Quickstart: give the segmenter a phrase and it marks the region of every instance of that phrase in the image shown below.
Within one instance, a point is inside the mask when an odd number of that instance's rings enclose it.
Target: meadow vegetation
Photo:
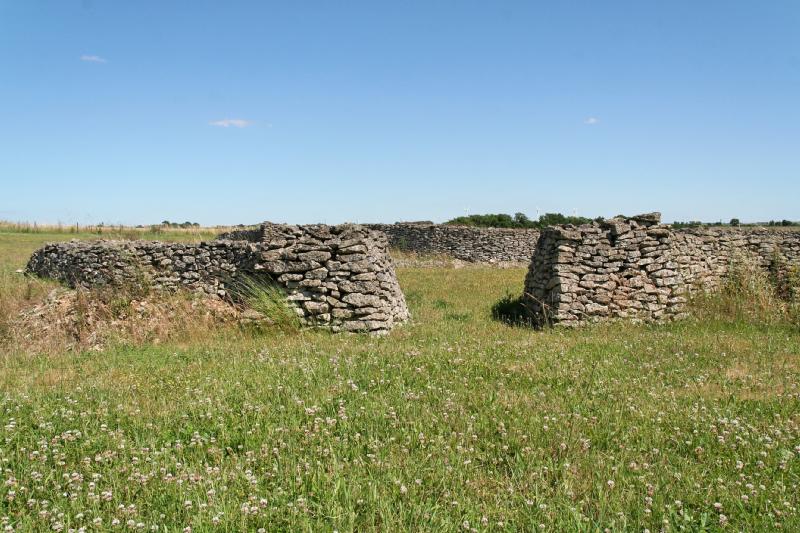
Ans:
[[[0,231],[0,526],[9,530],[266,531],[636,531],[800,530],[800,325],[791,280],[783,279],[783,291],[766,273],[743,266],[717,294],[694,299],[691,318],[665,325],[610,323],[575,329],[536,330],[500,320],[522,288],[524,268],[402,268],[397,271],[414,319],[383,338],[282,327],[246,327],[230,321],[207,320],[189,304],[158,316],[159,336],[137,335],[121,326],[97,350],[79,342],[32,345],[17,334],[18,314],[44,300],[55,284],[15,274],[35,248],[48,241],[98,235]],[[82,297],[99,304],[121,298],[112,312],[124,314],[142,298],[86,292]],[[270,310],[275,298],[256,292],[250,296]],[[194,239],[196,234],[165,231],[159,238]]]

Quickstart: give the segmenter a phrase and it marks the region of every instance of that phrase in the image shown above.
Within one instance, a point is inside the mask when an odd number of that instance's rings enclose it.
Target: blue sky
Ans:
[[[484,1],[334,2],[137,2],[0,0],[0,219],[43,222],[148,224],[165,219],[213,224],[250,223],[263,220],[297,222],[443,220],[469,212],[562,212],[593,216],[661,210],[666,220],[800,219],[800,3],[795,0],[760,2],[717,1],[539,2]]]

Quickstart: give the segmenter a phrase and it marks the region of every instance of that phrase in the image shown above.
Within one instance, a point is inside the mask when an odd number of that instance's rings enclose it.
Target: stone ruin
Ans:
[[[724,278],[733,259],[743,255],[770,269],[777,264],[800,265],[800,232],[749,228],[718,228],[708,227],[677,229],[661,224],[658,212],[630,217],[621,217],[579,226],[557,226],[538,231],[503,230],[497,231],[426,224],[299,226],[266,223],[221,235],[217,240],[195,244],[134,241],[76,241],[47,245],[32,255],[27,271],[60,280],[73,287],[145,283],[158,290],[190,289],[231,300],[231,289],[244,276],[270,280],[282,289],[304,323],[340,331],[386,332],[410,316],[388,252],[388,241],[412,243],[412,249],[445,253],[477,262],[514,260],[532,248],[522,301],[536,323],[573,325],[607,319],[665,320],[682,314],[690,290],[714,288]]]
[[[282,290],[304,324],[338,331],[383,333],[409,318],[409,312],[389,255],[387,239],[383,234],[358,225],[284,225],[264,223],[259,228],[222,236],[235,238],[193,244],[138,241],[76,241],[48,244],[34,253],[27,266],[27,272],[62,281],[71,287],[120,286],[126,284],[146,284],[156,290],[190,289],[223,298],[230,298],[236,294],[232,289],[245,277],[276,284]]]
[[[787,232],[740,228],[699,228],[677,229],[661,224],[659,212],[629,217],[621,217],[579,226],[563,225],[544,229],[538,242],[525,281],[523,303],[537,324],[575,325],[588,321],[616,318],[637,319],[651,321],[668,319],[682,314],[688,292],[697,289],[704,290],[714,288],[726,274],[732,261],[740,257],[747,257],[766,268],[778,265],[800,265],[800,232]]]

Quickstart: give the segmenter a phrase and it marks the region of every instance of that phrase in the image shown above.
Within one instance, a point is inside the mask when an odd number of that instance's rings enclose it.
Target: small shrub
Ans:
[[[523,301],[523,297],[507,294],[492,306],[491,312],[492,318],[510,325],[521,326],[533,326],[533,321],[530,313]]]

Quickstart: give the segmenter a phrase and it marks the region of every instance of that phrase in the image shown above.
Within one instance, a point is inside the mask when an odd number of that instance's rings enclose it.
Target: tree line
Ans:
[[[540,216],[537,221],[520,212],[513,215],[503,213],[493,214],[480,214],[461,216],[448,220],[444,224],[480,227],[507,228],[521,228],[540,229],[554,225],[571,224],[577,225],[589,223],[593,221],[603,221],[603,216],[593,219],[577,216],[570,216],[559,213],[547,213]],[[800,222],[793,221],[785,219],[753,224],[743,224],[739,218],[732,218],[727,224],[721,221],[717,222],[687,221],[674,221],[671,225],[675,228],[710,226],[717,226],[764,225],[772,227],[781,226],[779,227],[800,226]]]
[[[483,227],[508,228],[522,228],[539,229],[550,226],[565,224],[573,224],[578,225],[592,222],[593,219],[577,216],[570,216],[559,213],[547,213],[539,216],[538,220],[533,220],[523,213],[519,212],[512,215],[502,213],[496,214],[480,214],[456,217],[448,221],[444,224]],[[593,220],[599,221],[602,220],[602,216]]]

